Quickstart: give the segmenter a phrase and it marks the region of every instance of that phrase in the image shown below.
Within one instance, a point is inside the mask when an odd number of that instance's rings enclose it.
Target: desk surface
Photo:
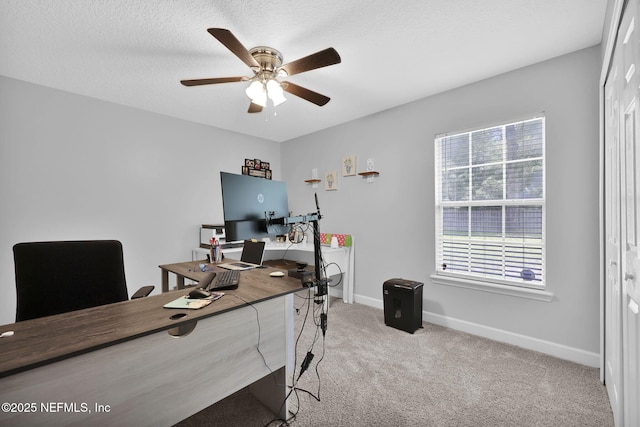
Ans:
[[[342,275],[342,281],[340,286],[329,288],[330,294],[341,297],[345,303],[354,303],[355,273],[355,257],[354,246],[343,246],[335,248],[325,245],[321,245],[321,249],[324,262],[328,269],[327,274],[333,276],[338,274]],[[265,245],[265,260],[273,260],[284,257],[299,261],[305,262],[311,265],[315,263],[314,256],[314,246],[312,242],[294,244],[292,243],[284,243],[270,242]],[[209,249],[199,248],[192,249],[192,259],[204,258],[209,253]],[[223,249],[224,254],[234,257],[242,251],[241,247],[237,248]],[[190,278],[188,275],[183,275],[182,280],[186,277]],[[193,280],[199,281],[195,277]]]
[[[239,289],[225,291],[225,296],[204,308],[196,310],[164,309],[163,305],[187,293],[187,290],[178,290],[139,299],[97,307],[0,326],[0,332],[15,331],[13,336],[0,339],[0,377],[5,377],[10,375],[117,344],[160,331],[167,330],[245,306],[249,303],[256,303],[297,291],[302,289],[300,281],[289,277],[270,277],[269,273],[276,269],[267,268],[242,271]],[[186,313],[187,315],[178,320],[169,319],[175,313]]]

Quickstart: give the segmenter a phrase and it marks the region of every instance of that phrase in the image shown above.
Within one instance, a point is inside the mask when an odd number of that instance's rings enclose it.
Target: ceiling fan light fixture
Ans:
[[[273,103],[274,106],[278,106],[287,100],[284,96],[284,92],[279,82],[274,79],[270,79],[266,84],[266,88],[267,94]]]
[[[254,104],[260,105],[262,107],[266,106],[267,96],[265,87],[262,82],[258,81],[259,80],[254,80],[247,88],[245,92]]]

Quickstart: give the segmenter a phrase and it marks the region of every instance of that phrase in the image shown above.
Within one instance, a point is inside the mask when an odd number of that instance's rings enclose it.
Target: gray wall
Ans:
[[[322,211],[321,231],[353,233],[356,243],[356,301],[382,307],[382,282],[391,277],[403,277],[424,282],[424,309],[428,320],[596,365],[599,352],[598,235],[598,77],[600,66],[600,50],[598,46],[476,83],[307,136],[279,144],[0,77],[0,324],[14,321],[15,303],[12,245],[23,240],[116,238],[124,242],[127,277],[131,291],[144,284],[159,284],[159,264],[185,259],[198,241],[198,224],[222,221],[218,170],[238,172],[246,156],[270,161],[276,178],[287,182],[291,209],[296,213],[308,213],[314,209],[313,190],[304,180],[310,178],[311,168],[339,171],[342,156],[357,155],[359,171],[364,169],[366,158],[373,157],[381,174],[372,185],[360,176],[340,178],[338,191],[317,190]],[[547,287],[555,296],[550,303],[433,284],[429,277],[434,271],[434,203],[433,138],[436,133],[490,124],[543,111],[547,118]]]
[[[609,58],[614,43],[618,25],[618,21],[622,7],[626,0],[607,0],[601,44],[601,62],[608,64]]]
[[[245,158],[258,158],[271,163],[275,179],[280,179],[280,144],[121,106],[11,79],[0,76],[0,324],[13,322],[15,317],[15,288],[12,247],[17,241],[112,238],[121,240],[124,248],[126,274],[130,294],[142,285],[157,284],[155,292],[160,290],[160,264],[190,259],[191,249],[199,244],[199,224],[223,221],[222,213],[219,170],[240,173]]]
[[[356,243],[356,301],[382,307],[382,284],[388,278],[401,277],[424,282],[424,309],[429,320],[546,351],[597,366],[599,353],[598,205],[598,78],[600,67],[600,46],[590,48],[463,87],[287,142],[282,145],[283,177],[287,181],[292,209],[297,212],[312,211],[313,189],[303,181],[310,178],[311,168],[317,167],[322,178],[326,170],[339,170],[342,156],[357,155],[359,172],[365,169],[366,158],[373,157],[380,175],[373,184],[360,177],[340,177],[338,191],[324,191],[322,186],[317,190],[323,216],[321,231],[354,234]],[[547,247],[547,289],[555,295],[551,303],[433,284],[429,276],[434,273],[434,135],[447,131],[462,130],[542,112],[546,113]]]

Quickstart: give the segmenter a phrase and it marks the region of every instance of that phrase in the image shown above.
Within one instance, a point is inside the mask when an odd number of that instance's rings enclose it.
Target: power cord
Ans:
[[[291,374],[291,385],[280,409],[280,412],[290,397],[295,396],[295,402],[290,402],[295,406],[295,410],[289,410],[291,416],[284,420],[278,417],[271,420],[265,426],[270,426],[275,423],[280,423],[276,426],[288,426],[296,418],[301,406],[301,401],[298,392],[302,392],[307,394],[317,401],[320,401],[320,391],[321,383],[320,379],[319,366],[325,355],[325,331],[321,332],[322,325],[326,323],[326,319],[325,304],[311,304],[317,298],[312,295],[310,287],[305,298],[296,293],[297,297],[305,300],[303,304],[295,311],[300,315],[300,310],[306,305],[303,321],[295,342],[293,371]],[[302,375],[311,368],[312,363],[315,357],[313,349],[322,335],[322,352],[320,358],[316,360],[315,369],[316,375],[318,382],[318,389],[316,395],[309,391],[297,386]],[[300,341],[306,329],[307,322],[310,314],[314,324],[316,327],[305,356],[298,372],[298,363],[297,358]]]
[[[235,294],[228,294],[240,300],[246,304],[253,308],[256,313],[256,319],[258,331],[258,337],[257,344],[256,348],[262,359],[264,364],[273,376],[276,381],[275,373],[268,364],[265,357],[260,348],[261,338],[261,328],[258,309],[254,305],[254,304],[246,300]]]
[[[336,266],[339,272],[338,275],[339,275],[339,279],[337,283],[333,284],[329,284],[328,286],[332,287],[336,287],[340,285],[342,283],[343,279],[343,272],[340,267],[336,262],[332,262],[327,264],[324,266],[325,272],[327,268],[332,265]]]
[[[298,382],[302,375],[308,368],[310,364],[314,357],[314,354],[310,351],[308,351],[302,363],[300,372],[299,373],[298,378]]]
[[[328,297],[328,288],[327,269],[330,265],[334,265],[339,269],[340,279],[333,287],[338,286],[342,281],[342,271],[336,263],[325,264],[321,253],[319,253],[319,260],[321,283],[315,283],[318,291],[313,297],[311,293],[312,288],[308,288],[307,296],[305,297],[295,294],[299,298],[306,300],[300,307],[293,307],[298,316],[305,304],[307,307],[301,327],[295,342],[293,370],[290,389],[285,398],[279,411],[280,412],[290,397],[295,394],[295,411],[289,410],[291,416],[284,420],[278,417],[270,421],[266,426],[279,422],[278,426],[289,426],[295,419],[300,410],[301,402],[298,392],[306,393],[318,402],[320,401],[321,381],[319,367],[325,356],[325,342],[328,323],[328,306],[325,302]],[[322,339],[322,350],[321,355],[316,361],[315,370],[318,383],[318,388],[315,395],[310,391],[298,387],[298,383],[303,374],[310,368],[315,357],[313,350],[321,335]],[[312,341],[300,366],[300,370],[296,378],[298,346],[306,325],[310,311],[313,321],[316,326]],[[318,228],[314,228],[314,239],[320,237],[316,232]],[[288,250],[294,243],[285,249],[285,255]],[[311,300],[315,303],[311,311]]]
[[[297,381],[295,377],[297,363],[298,346],[306,325],[311,309],[311,289],[309,288],[307,293],[306,302],[307,307],[300,330],[296,338],[294,346],[294,357],[292,377],[292,387],[286,386],[291,389],[286,395],[278,411],[281,412],[291,394],[295,392],[295,385]],[[295,413],[293,416],[288,418],[285,420],[279,417],[274,418],[265,425],[265,427],[270,425],[276,422],[280,422],[279,426],[287,426],[291,420],[295,419]],[[300,309],[295,309],[299,313]],[[296,294],[297,297],[303,298],[298,295]],[[302,373],[297,377],[299,378]]]

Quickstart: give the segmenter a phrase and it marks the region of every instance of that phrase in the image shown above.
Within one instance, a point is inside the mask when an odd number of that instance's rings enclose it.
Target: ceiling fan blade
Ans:
[[[317,105],[322,106],[328,103],[330,99],[329,97],[289,82],[282,82],[281,87],[282,85],[283,90],[296,96],[300,97]]]
[[[262,111],[263,107],[259,105],[252,102],[251,101],[248,111],[248,113],[258,113]]]
[[[246,80],[246,77],[224,77],[220,78],[208,78],[204,79],[184,80],[179,81],[185,86],[195,86],[213,84],[223,83],[238,82]]]
[[[280,67],[279,70],[283,70],[290,76],[315,69],[340,63],[341,59],[337,51],[333,48],[328,48],[323,50],[291,62]]]
[[[260,68],[260,65],[243,45],[229,30],[220,28],[209,28],[207,31],[220,42],[225,46],[248,66],[252,68]]]

